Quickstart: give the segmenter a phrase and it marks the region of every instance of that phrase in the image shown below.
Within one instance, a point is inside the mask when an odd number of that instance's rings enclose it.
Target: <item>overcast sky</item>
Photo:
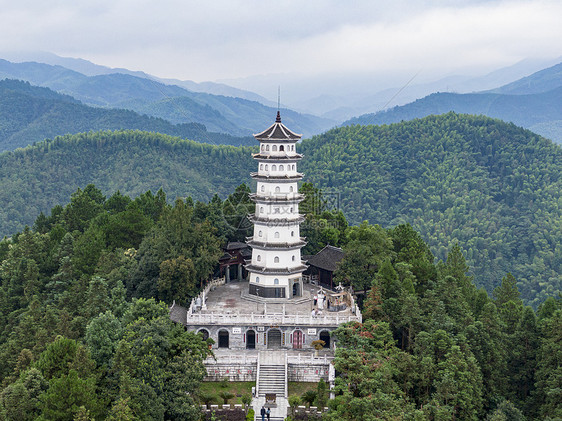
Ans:
[[[234,1],[192,0],[0,0],[0,51],[48,51],[62,56],[79,57],[107,66],[141,70],[158,76],[199,81],[239,78],[255,75],[300,73],[305,76],[372,73],[381,75],[423,69],[425,75],[479,72],[508,65],[529,57],[562,57],[562,0],[494,1],[429,1],[259,0]]]

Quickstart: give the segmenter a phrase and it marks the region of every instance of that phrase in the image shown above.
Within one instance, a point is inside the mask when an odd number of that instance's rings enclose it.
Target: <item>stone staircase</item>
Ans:
[[[260,352],[258,361],[257,395],[254,401],[255,420],[261,421],[260,409],[265,403],[265,398],[266,394],[276,394],[276,405],[271,407],[270,421],[284,421],[287,415],[287,399],[286,392],[287,378],[286,355],[284,351],[272,351]]]
[[[281,365],[261,365],[259,374],[258,385],[259,396],[265,397],[266,394],[274,393],[276,396],[283,397],[285,396],[285,376],[286,378],[285,364]]]

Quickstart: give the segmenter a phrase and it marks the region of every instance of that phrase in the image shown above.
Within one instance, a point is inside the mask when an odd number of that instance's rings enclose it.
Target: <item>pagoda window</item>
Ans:
[[[261,261],[261,255],[259,255],[258,254],[257,259],[258,262]]]
[[[275,188],[275,193],[280,193],[280,188],[281,187],[277,186]]]
[[[280,236],[279,232],[275,232],[274,237],[276,238],[280,238]]]
[[[293,186],[290,186],[289,191],[291,192],[295,191],[294,190]]]
[[[274,258],[274,263],[279,263],[279,258],[280,257],[276,256]]]
[[[274,284],[277,285],[279,284],[279,279],[277,278],[274,279]]]
[[[293,254],[292,259],[293,263],[295,261],[295,257]]]
[[[260,213],[263,213],[264,212],[264,208],[262,207],[260,207]]]
[[[263,184],[261,187],[261,192],[264,192],[265,191],[265,187]]]
[[[259,237],[262,237],[262,231],[260,230],[258,234]]]
[[[272,171],[276,171],[277,169],[276,165],[272,165]]]
[[[268,171],[268,166],[266,163],[265,167],[265,171]]]
[[[282,144],[279,148],[279,151],[284,151],[284,147]]]
[[[265,149],[265,145],[262,144],[261,147],[261,151],[264,151]]]
[[[290,213],[293,213],[293,209],[291,206],[290,211]]]
[[[280,165],[279,168],[280,171],[283,171],[284,170],[284,166],[282,165]]]
[[[294,237],[294,231],[291,231],[291,237]]]
[[[266,151],[267,151],[271,150],[269,149],[269,145],[266,145]]]
[[[263,164],[260,164],[260,170],[263,170]]]
[[[255,282],[258,283],[259,283],[260,280],[259,277],[256,277],[256,278]]]
[[[277,146],[275,145],[272,146],[272,151],[276,152],[277,150]]]
[[[292,168],[292,170],[295,170],[295,166],[293,163]]]

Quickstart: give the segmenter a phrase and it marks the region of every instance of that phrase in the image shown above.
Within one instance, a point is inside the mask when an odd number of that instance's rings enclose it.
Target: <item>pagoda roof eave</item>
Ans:
[[[257,140],[262,141],[288,141],[292,142],[300,140],[302,138],[302,134],[295,133],[282,124],[280,121],[277,121],[265,130],[259,133],[253,135]]]

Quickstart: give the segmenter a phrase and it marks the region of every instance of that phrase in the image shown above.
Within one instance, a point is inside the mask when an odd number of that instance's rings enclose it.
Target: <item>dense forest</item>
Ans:
[[[204,124],[196,123],[173,124],[166,120],[136,113],[126,109],[110,109],[87,106],[67,95],[61,95],[49,89],[32,86],[28,83],[15,80],[2,80],[0,84],[0,152],[12,150],[30,145],[36,142],[59,135],[72,134],[91,131],[135,129],[172,135],[212,144],[249,145],[255,141],[250,137],[237,137],[222,133],[208,132]]]
[[[217,269],[217,261],[226,242],[243,239],[247,233],[240,222],[252,208],[247,185],[238,185],[224,201],[215,195],[208,203],[181,198],[169,205],[164,191],[142,193],[133,199],[118,191],[107,197],[92,184],[73,192],[68,205],[57,205],[37,218],[33,225],[0,242],[0,420],[199,420],[200,384],[204,375],[203,360],[210,350],[202,338],[170,322],[167,307],[172,300],[187,304]],[[522,303],[515,278],[507,272],[491,296],[475,287],[459,243],[450,247],[444,260],[436,261],[427,244],[408,223],[386,228],[366,223],[349,227],[342,212],[331,208],[322,192],[307,182],[301,189],[308,196],[302,207],[308,218],[303,231],[310,239],[310,252],[316,252],[330,240],[343,247],[347,254],[336,273],[337,281],[368,291],[363,301],[364,322],[344,324],[333,334],[338,343],[335,362],[337,373],[335,399],[326,402],[331,411],[323,416],[328,420],[558,420],[562,415],[560,394],[562,347],[562,301],[549,296],[536,312]],[[295,405],[301,400],[297,395],[290,400]]]
[[[387,227],[409,222],[424,238],[437,258],[443,260],[455,240],[463,245],[475,282],[491,293],[506,272],[512,272],[517,279],[524,302],[536,307],[548,296],[555,296],[562,288],[562,217],[560,205],[562,149],[551,142],[521,128],[490,118],[451,114],[385,126],[355,126],[336,129],[302,142],[298,147],[305,155],[300,167],[305,174],[305,180],[314,182],[335,207],[339,207],[352,225],[366,220]],[[216,192],[223,199],[239,184],[250,181],[249,172],[255,167],[250,148],[217,147],[145,132],[102,132],[56,138],[26,149],[0,155],[0,230],[0,235],[10,235],[33,222],[39,213],[68,200],[69,195],[78,188],[94,182],[106,195],[119,189],[124,194],[136,196],[145,191],[163,188],[171,198],[191,196],[196,200],[210,200]]]

